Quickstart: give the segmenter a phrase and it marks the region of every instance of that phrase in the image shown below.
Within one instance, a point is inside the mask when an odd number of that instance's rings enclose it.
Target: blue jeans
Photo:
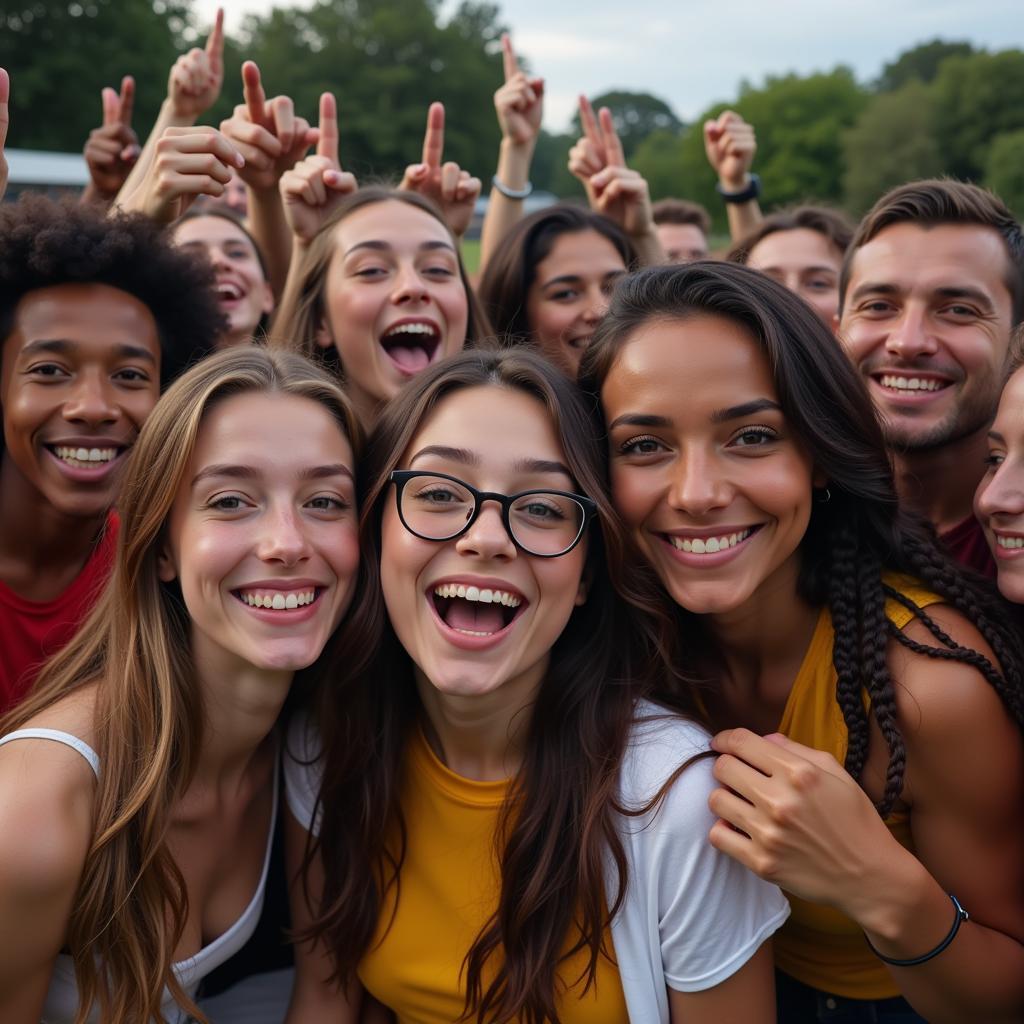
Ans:
[[[850,999],[818,990],[804,984],[777,970],[775,974],[778,1024],[927,1024],[926,1020],[914,1011],[902,997],[873,1000]]]

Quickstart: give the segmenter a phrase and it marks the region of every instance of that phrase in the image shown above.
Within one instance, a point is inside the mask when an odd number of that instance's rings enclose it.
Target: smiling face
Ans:
[[[578,603],[582,603],[585,540],[561,557],[543,558],[525,554],[514,545],[503,525],[500,506],[486,501],[471,528],[456,540],[437,542],[421,540],[402,526],[392,484],[383,499],[381,574],[385,603],[397,636],[418,669],[419,685],[446,696],[479,696],[501,690],[528,698],[545,674],[551,650]],[[419,429],[399,463],[400,469],[437,471],[457,477],[479,490],[510,494],[537,488],[577,492],[549,414],[539,400],[521,391],[490,386],[462,389],[441,400]]]
[[[34,290],[23,297],[16,308],[12,330],[3,343],[0,378],[0,397],[4,426],[4,477],[13,472],[55,509],[71,517],[102,517],[114,501],[120,468],[142,424],[159,397],[161,347],[153,315],[140,300],[118,289],[102,284],[66,284]]]
[[[398,200],[386,200],[356,209],[335,228],[335,248],[327,271],[325,301],[327,319],[316,339],[323,347],[336,346],[344,369],[347,392],[364,418],[370,418],[379,405],[394,397],[410,378],[432,363],[463,349],[468,324],[468,301],[452,239],[444,225],[427,212]]]
[[[538,263],[527,297],[527,318],[534,338],[545,355],[575,380],[580,362],[598,322],[607,309],[609,297],[616,280],[627,271],[622,257],[612,243],[597,231],[587,230],[561,234],[556,238],[548,255]]]
[[[1016,603],[1024,603],[1024,369],[1018,369],[1006,383],[989,436],[988,467],[975,496],[975,510],[996,560],[999,589],[1006,598]]]
[[[791,433],[779,404],[770,368],[759,344],[737,323],[715,316],[696,316],[689,320],[651,321],[638,328],[620,352],[607,377],[601,395],[608,422],[613,496],[618,510],[675,602],[694,613],[722,614],[740,610],[751,600],[785,587],[794,588],[799,562],[798,548],[810,520],[814,474],[808,453]]]
[[[810,304],[824,321],[831,327],[838,308],[838,281],[844,254],[822,233],[804,228],[771,232],[755,244],[747,255],[747,265],[762,272],[776,280]]]
[[[190,619],[193,655],[201,671],[214,672],[248,664],[267,671],[293,671],[311,664],[323,649],[347,607],[359,563],[351,446],[329,410],[313,400],[280,393],[245,393],[222,400],[207,412],[170,516],[159,572],[163,581],[178,580]]]
[[[1002,239],[994,229],[978,226],[943,225],[927,229],[906,222],[888,227],[855,252],[839,332],[848,353],[864,377],[891,445],[908,450],[936,448],[975,434],[989,423],[999,398],[1001,372],[1011,329],[1011,297],[1005,281],[1008,257]]]
[[[218,341],[219,348],[251,342],[262,317],[272,312],[274,307],[272,290],[264,275],[256,250],[251,240],[239,226],[222,216],[198,216],[180,221],[173,229],[174,240],[178,246],[187,250],[204,252],[214,267],[219,308],[229,322],[229,329]]]

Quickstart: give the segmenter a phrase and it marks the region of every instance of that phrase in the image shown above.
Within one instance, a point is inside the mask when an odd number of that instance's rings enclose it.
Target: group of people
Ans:
[[[85,146],[93,182],[78,203],[27,196],[0,209],[0,950],[0,1019],[6,1022],[205,1021],[785,1023],[1020,1021],[1024,1002],[1024,232],[996,195],[955,180],[916,181],[884,194],[857,227],[836,211],[811,205],[761,216],[753,128],[731,111],[703,127],[734,242],[724,258],[710,260],[707,211],[679,199],[652,205],[645,180],[627,165],[610,113],[581,100],[582,137],[568,157],[589,198],[522,216],[545,84],[522,70],[508,38],[495,106],[502,136],[474,281],[459,252],[482,182],[444,157],[444,107],[429,106],[422,153],[397,186],[361,185],[341,166],[336,99],[324,93],[314,125],[284,95],[268,98],[254,63],[242,66],[241,103],[219,128],[196,125],[223,89],[221,16],[207,44],[178,59],[157,124],[141,147],[130,126],[133,82],[103,92],[104,121]],[[0,193],[9,86],[0,70]],[[244,217],[224,201],[241,184]]]

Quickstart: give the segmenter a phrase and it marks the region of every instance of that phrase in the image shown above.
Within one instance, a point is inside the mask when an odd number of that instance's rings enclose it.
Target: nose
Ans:
[[[996,516],[1018,516],[1024,513],[1024,467],[1019,460],[1008,458],[991,474],[983,478],[975,497],[975,511],[981,518],[990,518]]]
[[[393,301],[399,304],[420,302],[428,300],[430,294],[426,284],[418,269],[411,263],[402,263],[398,269],[393,292]]]
[[[288,505],[272,506],[263,518],[262,528],[257,547],[257,556],[265,562],[273,562],[290,567],[300,563],[309,557],[311,552],[309,538],[300,513],[290,502]]]
[[[210,245],[207,250],[208,256],[215,269],[226,269],[230,264],[222,246],[218,245]]]
[[[113,395],[113,384],[101,369],[82,371],[75,382],[74,386],[63,407],[63,417],[69,422],[83,423],[94,425],[114,423],[121,417],[121,410]]]
[[[668,500],[672,507],[693,516],[700,516],[714,509],[728,505],[732,495],[731,485],[721,473],[714,459],[701,451],[693,450],[680,453],[670,481]]]
[[[516,556],[517,550],[504,524],[500,507],[493,502],[485,502],[476,518],[468,530],[456,540],[456,549],[460,554],[471,555],[487,559],[510,559]]]
[[[929,325],[924,309],[913,304],[908,304],[902,309],[896,322],[891,324],[886,343],[886,349],[888,353],[903,360],[910,361],[917,357],[932,355],[937,351],[937,345]]]
[[[595,285],[588,289],[586,296],[586,305],[581,317],[589,324],[596,324],[604,315],[608,307],[609,297],[601,287]]]

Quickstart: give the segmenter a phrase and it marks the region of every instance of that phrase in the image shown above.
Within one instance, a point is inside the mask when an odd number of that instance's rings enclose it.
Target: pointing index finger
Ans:
[[[209,36],[205,47],[211,71],[215,74],[222,72],[223,60],[224,34],[223,30],[224,16],[224,10],[221,6],[217,11],[214,26]]]
[[[265,109],[265,93],[262,86],[259,68],[253,61],[245,61],[242,66],[243,96],[252,123],[265,126],[267,121],[267,117]]]
[[[317,144],[317,155],[328,157],[335,165],[340,167],[339,154],[339,144],[336,100],[332,93],[326,92],[320,96],[319,115],[319,140]]]
[[[119,119],[119,101],[118,96],[114,89],[110,87],[104,87],[101,93],[103,113],[103,126],[106,127],[116,124]]]
[[[127,75],[122,78],[119,102],[119,117],[120,123],[126,126],[130,126],[132,117],[134,100],[135,86],[135,81],[132,76]]]
[[[606,160],[609,165],[616,166],[626,166],[623,148],[615,127],[611,112],[608,107],[602,107],[599,113],[601,130],[605,141]]]
[[[584,94],[579,96],[579,106],[581,125],[585,137],[597,148],[600,153],[604,153],[604,140],[590,101]]]
[[[439,102],[432,102],[429,108],[422,155],[424,164],[429,168],[440,168],[444,145],[444,134],[445,112],[443,104]]]
[[[501,43],[502,49],[504,74],[506,82],[516,75],[520,69],[512,44],[509,33],[503,33],[501,37]]]

